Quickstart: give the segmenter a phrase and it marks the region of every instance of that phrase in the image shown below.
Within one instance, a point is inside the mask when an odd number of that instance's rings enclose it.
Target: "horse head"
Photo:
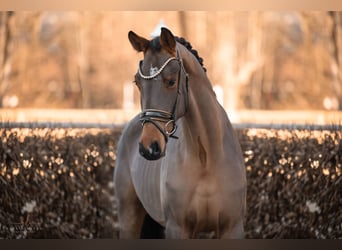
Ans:
[[[132,31],[128,33],[129,40],[135,50],[139,52],[143,52],[144,58],[140,61],[138,71],[135,76],[135,82],[140,92],[141,112],[140,117],[143,127],[139,144],[139,151],[142,156],[148,160],[156,160],[164,156],[167,142],[170,137],[175,138],[174,134],[176,130],[176,121],[185,114],[187,106],[187,93],[188,89],[187,85],[188,77],[185,71],[183,63],[179,53],[174,35],[167,28],[162,28],[160,36],[151,40],[141,37]]]

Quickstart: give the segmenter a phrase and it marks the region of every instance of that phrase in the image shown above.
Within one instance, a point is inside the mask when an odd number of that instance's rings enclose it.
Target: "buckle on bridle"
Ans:
[[[175,133],[177,129],[177,124],[176,126],[175,120],[171,119],[173,120],[170,120],[166,123],[164,127],[165,129],[166,134],[169,136],[173,138],[174,138],[176,137],[172,135]],[[172,125],[171,131],[169,131],[168,127],[170,126],[168,125]]]

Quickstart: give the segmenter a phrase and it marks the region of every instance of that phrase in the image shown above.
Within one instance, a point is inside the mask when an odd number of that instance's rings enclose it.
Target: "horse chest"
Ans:
[[[181,177],[177,179],[173,178],[170,179],[166,182],[164,195],[166,199],[164,201],[164,207],[165,217],[168,219],[177,221],[179,225],[184,225],[189,228],[196,228],[196,230],[206,232],[216,229],[219,221],[219,216],[223,207],[220,187],[216,178],[212,175],[203,173],[199,175],[190,171],[184,174],[185,177]]]

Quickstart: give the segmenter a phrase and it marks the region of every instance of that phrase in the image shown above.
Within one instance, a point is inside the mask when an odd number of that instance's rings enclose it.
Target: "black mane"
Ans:
[[[184,38],[175,36],[175,40],[179,43],[186,47],[196,58],[202,67],[205,72],[206,72],[206,69],[203,64],[203,58],[200,57],[197,51],[198,50],[193,49],[191,44],[187,41]],[[161,47],[159,39],[159,37],[156,37],[150,41],[149,48],[150,49],[153,51],[160,51]]]
[[[175,35],[175,40],[187,48],[196,58],[202,67],[205,72],[206,72],[206,69],[203,64],[203,58],[200,57],[197,51],[198,50],[193,49],[191,44],[182,37],[176,37]]]

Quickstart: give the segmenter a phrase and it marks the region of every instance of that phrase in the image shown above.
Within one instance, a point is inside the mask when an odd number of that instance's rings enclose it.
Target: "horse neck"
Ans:
[[[221,142],[224,134],[224,125],[228,120],[222,111],[222,107],[218,103],[210,82],[206,74],[197,60],[190,52],[183,48],[182,53],[184,65],[186,70],[189,75],[189,105],[188,110],[183,120],[186,134],[185,138],[188,142],[196,145],[201,144],[206,152],[210,155],[214,157],[216,153],[220,152],[222,150],[222,146]]]

